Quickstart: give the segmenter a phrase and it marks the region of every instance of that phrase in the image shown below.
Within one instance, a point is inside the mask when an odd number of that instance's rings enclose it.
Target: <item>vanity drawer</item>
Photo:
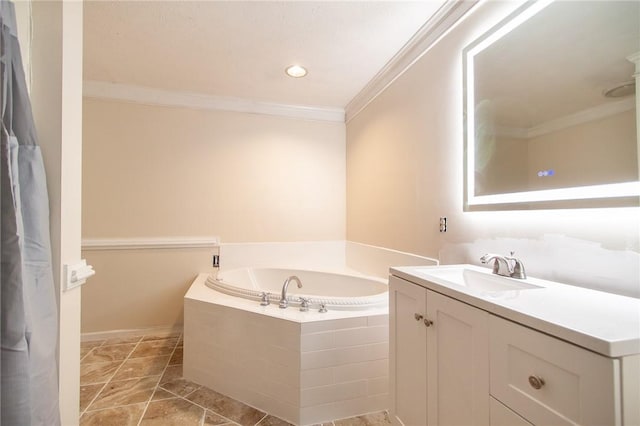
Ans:
[[[532,424],[527,421],[510,409],[494,398],[490,396],[490,426],[532,426]]]
[[[619,394],[619,366],[617,360],[608,358],[504,319],[491,315],[490,320],[490,394],[535,425],[621,425]]]

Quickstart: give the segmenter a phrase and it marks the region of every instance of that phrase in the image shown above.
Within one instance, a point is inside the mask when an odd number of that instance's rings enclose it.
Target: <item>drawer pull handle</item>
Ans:
[[[424,318],[424,323],[426,327],[431,327],[429,326],[433,325],[433,321],[430,320],[426,318]]]
[[[423,319],[423,315],[416,313],[415,312],[414,317],[416,321],[421,321]]]
[[[529,383],[534,389],[538,390],[542,388],[544,386],[545,382],[541,377],[533,375],[530,375],[528,379]]]

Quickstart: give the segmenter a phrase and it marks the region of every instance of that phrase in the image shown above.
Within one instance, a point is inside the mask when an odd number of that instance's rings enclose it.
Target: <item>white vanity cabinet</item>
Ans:
[[[488,324],[488,313],[392,275],[390,281],[390,373],[391,417],[393,423],[407,426],[444,425],[489,425]]]
[[[618,392],[620,388],[619,360],[606,357],[498,317],[490,315],[490,394],[535,425],[621,425],[621,416]]]
[[[522,290],[496,291],[492,281],[482,290],[472,289],[472,283],[460,290],[460,284],[450,285],[446,281],[465,278],[454,270],[420,268],[416,271],[408,268],[393,268],[390,277],[390,416],[393,424],[409,426],[481,425],[504,426],[533,425],[640,426],[640,300],[533,279],[517,283]],[[595,313],[602,321],[589,321]],[[483,270],[463,264],[464,269]],[[496,277],[487,272],[488,280]]]

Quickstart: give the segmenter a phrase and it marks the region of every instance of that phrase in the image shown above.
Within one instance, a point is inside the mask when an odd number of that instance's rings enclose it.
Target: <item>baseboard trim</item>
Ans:
[[[151,334],[159,336],[167,335],[168,336],[177,333],[181,333],[183,330],[183,325],[151,327],[147,328],[120,330],[115,330],[96,332],[81,333],[81,342],[112,339],[146,335],[150,335]]]

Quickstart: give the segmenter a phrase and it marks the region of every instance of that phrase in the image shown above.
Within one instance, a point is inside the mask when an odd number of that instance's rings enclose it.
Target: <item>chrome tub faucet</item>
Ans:
[[[288,286],[290,282],[290,281],[294,281],[298,284],[297,285],[298,288],[302,288],[302,284],[300,280],[297,276],[293,275],[292,275],[285,280],[282,288],[281,298],[279,304],[279,308],[283,309],[287,308],[288,304],[287,295]]]

